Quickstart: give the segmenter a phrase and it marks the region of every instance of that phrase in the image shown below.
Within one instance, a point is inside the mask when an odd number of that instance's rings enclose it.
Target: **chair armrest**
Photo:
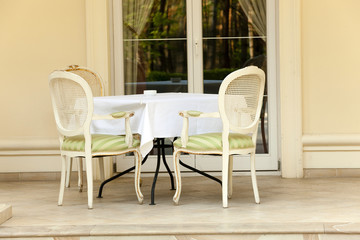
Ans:
[[[185,117],[192,117],[209,118],[219,118],[220,116],[219,112],[204,113],[199,111],[190,110],[188,111],[181,111],[179,114],[180,116]]]
[[[188,140],[188,135],[189,121],[189,117],[208,118],[219,118],[220,116],[219,112],[205,113],[198,111],[191,110],[187,111],[183,111],[179,112],[179,115],[183,117],[183,126],[181,134],[181,139],[182,147],[186,147]]]
[[[134,112],[127,112],[121,111],[123,112],[116,112],[111,114],[105,115],[93,115],[92,120],[110,120],[124,118],[128,118],[133,116],[134,114]]]
[[[134,116],[134,112],[130,112],[120,111],[122,112],[117,112],[107,115],[93,115],[92,121],[93,120],[113,120],[118,119],[125,118],[125,130],[126,132],[125,137],[125,141],[128,145],[128,147],[132,147],[133,139],[133,137],[130,124],[130,117]]]

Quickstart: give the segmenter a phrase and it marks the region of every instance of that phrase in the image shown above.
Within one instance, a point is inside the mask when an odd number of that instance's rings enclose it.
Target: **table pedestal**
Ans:
[[[171,145],[167,145],[164,143],[166,139],[162,138],[157,138],[155,143],[157,144],[152,147],[158,149],[157,156],[157,163],[155,173],[153,180],[151,191],[151,201],[150,205],[156,205],[155,202],[155,191],[157,179],[160,167],[161,162],[161,158],[162,160],[170,177],[171,185],[171,190],[175,190],[174,183],[174,179],[171,171],[166,161],[165,152],[165,148],[169,147],[173,148],[173,146]],[[104,185],[113,180],[121,176],[134,170],[136,166],[134,166],[130,168],[102,182],[102,183],[99,189],[98,198],[102,198],[102,193]],[[222,184],[221,180],[210,175],[204,172],[185,164],[181,160],[179,161],[182,166],[202,175],[217,182],[221,185]],[[146,161],[147,159],[149,154],[147,155],[146,155],[142,162],[142,166]]]
[[[160,167],[161,161],[161,157],[165,166],[170,177],[171,183],[171,190],[175,190],[174,185],[174,181],[173,176],[169,167],[166,161],[165,152],[165,148],[168,147],[172,147],[172,145],[165,145],[164,141],[166,140],[163,138],[158,138],[156,139],[156,143],[157,144],[152,147],[158,149],[157,158],[157,164],[151,190],[151,201],[150,205],[155,205],[155,191],[156,183]],[[119,173],[108,179],[102,182],[98,193],[98,198],[102,198],[102,194],[103,188],[107,183],[116,179],[121,176],[134,170],[135,166],[132,167],[124,171]],[[142,162],[142,166],[146,161],[147,159],[149,154],[147,155],[146,155]]]

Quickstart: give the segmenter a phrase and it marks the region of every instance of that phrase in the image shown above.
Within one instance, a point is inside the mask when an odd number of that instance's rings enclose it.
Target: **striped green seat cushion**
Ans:
[[[213,151],[215,150],[222,151],[222,133],[207,133],[209,134],[204,134],[189,136],[188,141],[186,148],[193,151]],[[246,135],[234,133],[229,133],[229,144],[231,150],[237,149],[241,149],[254,147],[251,137]],[[182,144],[181,145],[181,140],[180,138],[173,142],[176,148],[181,148]]]
[[[94,134],[92,137],[92,152],[111,152],[120,151],[128,149],[128,145],[125,141],[125,136],[110,135],[98,134]],[[80,135],[71,137],[66,137],[62,145],[62,150],[69,151],[84,151],[85,145],[85,141],[84,136]],[[140,140],[133,138],[133,147],[136,147],[140,145]]]

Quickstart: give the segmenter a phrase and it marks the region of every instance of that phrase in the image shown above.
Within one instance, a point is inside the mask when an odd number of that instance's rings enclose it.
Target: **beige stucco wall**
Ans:
[[[355,133],[360,134],[360,112],[357,107],[360,102],[360,73],[359,69],[360,59],[360,33],[359,29],[360,21],[360,1],[356,0],[344,0],[340,1],[334,0],[302,0],[302,14],[301,19],[302,29],[302,80],[303,102],[303,130],[304,134],[350,134]]]
[[[85,11],[85,0],[0,0],[0,79],[1,83],[0,94],[1,121],[0,128],[0,139],[17,138],[57,138],[56,126],[53,117],[48,87],[47,78],[50,72],[56,69],[61,69],[71,64],[86,65]]]

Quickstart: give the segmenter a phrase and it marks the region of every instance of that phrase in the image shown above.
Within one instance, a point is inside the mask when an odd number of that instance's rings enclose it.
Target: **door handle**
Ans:
[[[195,44],[195,53],[196,57],[198,54],[198,50],[199,46],[198,48],[199,43],[198,45],[198,39],[195,39],[194,46]]]

